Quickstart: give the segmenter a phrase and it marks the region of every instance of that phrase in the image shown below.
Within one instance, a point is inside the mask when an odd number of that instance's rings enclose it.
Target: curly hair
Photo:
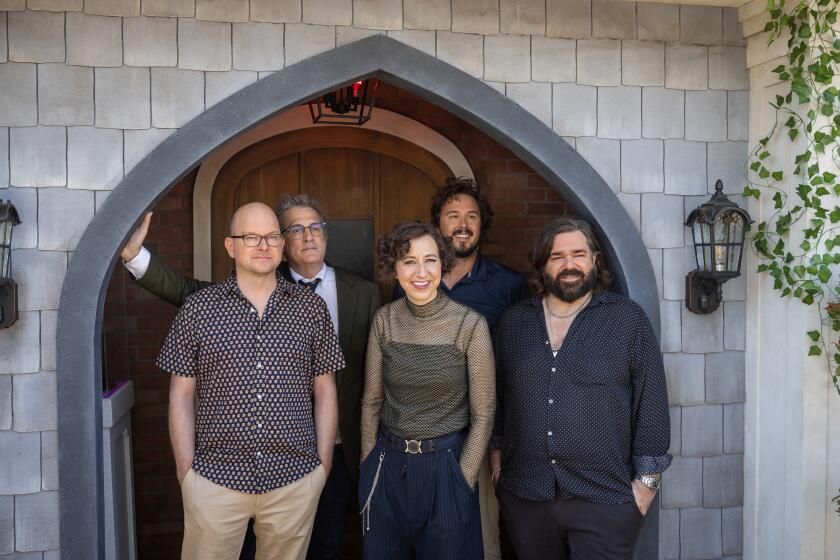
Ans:
[[[448,177],[445,181],[444,185],[438,189],[432,199],[431,214],[432,222],[436,227],[440,226],[441,213],[443,206],[449,202],[455,197],[461,195],[468,195],[475,199],[479,207],[481,222],[481,229],[482,233],[486,232],[492,224],[493,217],[494,213],[487,199],[474,179],[459,177]]]
[[[560,217],[545,226],[536,239],[529,253],[529,261],[532,267],[529,282],[534,293],[541,296],[548,292],[544,272],[546,264],[550,256],[555,237],[559,234],[577,231],[581,232],[587,240],[588,247],[595,257],[595,269],[597,277],[595,291],[609,290],[612,283],[612,275],[608,268],[601,252],[599,244],[590,224],[586,220],[566,217]]]
[[[408,253],[411,240],[429,235],[435,242],[441,262],[441,274],[445,275],[452,270],[456,262],[453,248],[450,240],[441,235],[438,229],[427,223],[417,222],[401,222],[389,234],[380,238],[377,248],[379,271],[382,277],[392,277],[395,271],[396,263]]]

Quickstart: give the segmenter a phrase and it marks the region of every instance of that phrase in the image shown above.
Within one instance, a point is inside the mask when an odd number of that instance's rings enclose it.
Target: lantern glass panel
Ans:
[[[13,225],[11,220],[0,222],[0,277],[5,278],[9,278],[10,274],[11,246],[11,238]]]
[[[702,217],[697,217],[693,224],[693,233],[695,248],[695,254],[697,262],[697,269],[703,271],[710,271],[712,266],[711,251],[711,227],[704,221]]]

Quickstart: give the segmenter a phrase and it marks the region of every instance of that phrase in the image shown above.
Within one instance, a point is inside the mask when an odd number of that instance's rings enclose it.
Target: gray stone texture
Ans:
[[[660,305],[662,304],[661,295],[663,292],[662,265],[663,257],[663,249],[653,248],[646,248],[651,265],[653,269],[656,284],[657,292],[660,296]],[[664,329],[663,334],[664,336]]]
[[[44,251],[73,251],[94,214],[94,194],[86,190],[73,190],[61,188],[39,189],[38,225],[39,229],[39,250]]]
[[[640,194],[619,192],[616,195],[619,201],[622,205],[638,231],[641,229],[641,209]]]
[[[22,222],[13,228],[12,245],[12,249],[31,248],[37,247],[37,189],[31,188],[19,188],[11,187],[0,192],[0,198],[11,201],[14,205]]]
[[[142,0],[142,13],[147,16],[170,17],[180,17],[189,18],[195,16],[195,0]],[[276,0],[269,0],[272,2],[278,1]],[[255,5],[258,2],[254,0]]]
[[[30,187],[59,186],[66,184],[66,132],[64,127],[40,127],[16,128],[10,129],[10,183],[15,186]]]
[[[704,382],[704,356],[700,354],[665,353],[662,358],[665,369],[667,384],[669,403],[673,405],[688,405],[703,404],[705,395]]]
[[[133,17],[140,15],[140,0],[85,0],[85,11],[88,13],[112,16]]]
[[[688,508],[680,511],[680,522],[681,560],[693,560],[717,558],[721,557],[721,510],[716,508]]]
[[[29,11],[22,12],[9,12],[7,17],[8,59],[15,62],[65,62],[65,14],[46,11]]]
[[[686,121],[685,139],[712,142],[724,141],[727,136],[727,97],[725,91],[686,91]]]
[[[0,0],[0,10],[7,11],[22,11],[26,9],[26,0]]]
[[[515,82],[529,82],[531,64],[530,57],[530,37],[516,36],[495,35],[484,37],[484,79],[492,81]]]
[[[302,15],[302,9],[300,0],[250,0],[250,18],[252,21],[276,23],[300,23]]]
[[[660,560],[675,560],[679,559],[680,549],[679,521],[680,513],[678,509],[662,509],[659,513],[659,556]]]
[[[66,270],[67,257],[66,253],[57,251],[42,251],[30,249],[20,249],[12,252],[16,280],[18,284],[19,310],[30,310],[57,309],[63,280]],[[44,212],[43,206],[39,204],[39,237],[43,239],[44,235],[43,230],[48,227],[58,228],[68,226],[59,222],[51,226],[47,226],[40,217]],[[66,219],[66,214],[61,214],[62,218]],[[35,353],[40,358],[39,352]],[[72,231],[67,235],[73,235]]]
[[[426,53],[433,57],[436,57],[436,32],[427,30],[404,29],[400,30],[387,31],[387,35],[392,38],[407,45]]]
[[[13,376],[13,429],[17,432],[35,432],[57,429],[57,399],[56,376],[55,372],[41,372],[28,374],[18,374]]]
[[[738,555],[742,553],[743,543],[743,507],[729,507],[722,510],[722,551],[724,555]]]
[[[177,35],[177,20],[173,18],[140,17],[136,18],[125,19],[123,24],[124,42],[124,58],[126,66],[176,66],[178,62]]]
[[[123,179],[123,131],[90,127],[69,127],[68,132],[68,170],[67,187],[73,189],[112,190]]]
[[[627,85],[652,86],[664,86],[665,72],[664,56],[665,48],[663,43],[655,42],[632,41],[628,40],[622,42],[622,84]]]
[[[723,417],[721,405],[698,405],[694,406],[683,406],[682,411],[682,456],[687,457],[713,457],[721,455],[723,447],[723,436],[722,423]]]
[[[249,0],[195,0],[195,18],[201,20],[223,22],[247,22],[249,19]]]
[[[531,79],[540,82],[576,82],[576,40],[532,36],[531,41]]]
[[[41,433],[41,457],[42,479],[42,490],[58,490],[58,442],[57,431],[46,431]]]
[[[451,23],[451,0],[403,0],[403,11],[404,27],[410,29],[437,30],[445,30],[450,29]]]
[[[90,68],[74,66],[67,66],[63,64],[39,64],[38,69],[38,105],[39,123],[43,125],[60,125],[64,126],[81,125],[92,125],[94,121],[94,71]]]
[[[244,71],[232,71],[230,72],[214,72],[205,74],[205,100],[206,108],[209,108],[230,95],[257,81],[258,76],[256,72]],[[126,167],[129,168],[129,162],[126,160]],[[126,134],[126,142],[128,142],[128,134]]]
[[[373,36],[386,34],[386,31],[371,29],[362,29],[354,27],[340,26],[336,28],[336,47],[341,46]]]
[[[680,11],[680,42],[707,45],[717,45],[722,43],[722,11],[720,7],[712,6],[696,6],[682,5]]]
[[[723,314],[717,313],[706,315],[700,315],[690,312],[687,308],[683,308],[682,324],[683,328],[683,352],[692,353],[704,353],[721,352],[723,348]]]
[[[285,28],[285,60],[286,66],[290,65],[320,53],[333,49],[335,45],[335,30],[332,26],[293,24],[287,24]],[[306,1],[304,7],[304,16],[306,13]]]
[[[592,35],[597,38],[634,39],[636,35],[636,7],[635,3],[618,0],[592,0]]]
[[[451,33],[447,31],[438,31],[437,36],[437,58],[475,77],[482,78],[484,70],[483,38],[478,35]]]
[[[743,32],[742,27],[738,20],[738,8],[723,8],[723,43],[726,45],[744,45],[745,41],[743,37]]]
[[[670,466],[662,475],[661,503],[663,508],[669,509],[674,508],[701,507],[703,499],[703,458],[691,458],[675,457]]]
[[[111,192],[112,191],[95,191],[95,213],[99,212],[106,199],[107,199]]]
[[[4,63],[8,61],[8,46],[7,23],[7,12],[0,12],[0,63]]]
[[[12,376],[8,375],[0,375],[0,431],[11,429],[12,423]]]
[[[682,197],[655,193],[647,193],[642,195],[642,237],[646,247],[667,248],[680,247],[684,245],[683,222],[683,204]]]
[[[284,26],[280,24],[264,23],[235,23],[233,27],[233,67],[240,70],[268,71],[281,69],[284,64]]]
[[[682,302],[678,301],[669,301],[662,299],[660,304],[661,340],[660,344],[662,352],[680,352],[681,348],[681,310]]]
[[[715,46],[709,48],[709,88],[725,90],[749,90],[749,81],[746,60],[746,47],[734,46]]]
[[[707,457],[703,459],[703,507],[726,507],[739,506],[743,504],[743,455],[737,454],[735,455],[723,455],[715,457]]]
[[[552,127],[552,85],[547,83],[536,83],[531,82],[527,83],[508,83],[506,89],[507,96],[535,116],[549,127]]]
[[[458,32],[490,35],[499,33],[499,22],[500,18],[499,7],[499,0],[452,0],[452,32]]]
[[[744,420],[744,404],[739,403],[735,404],[727,404],[723,406],[723,431],[724,437],[723,452],[728,454],[735,453],[743,453],[745,445]]]
[[[56,342],[57,310],[42,310],[40,313],[40,336],[41,344],[40,348],[41,364],[40,370],[52,371],[56,370]]]
[[[201,113],[204,109],[204,74],[196,71],[166,68],[153,68],[152,73],[151,100],[152,104],[152,126],[159,128],[179,128]]]
[[[639,2],[637,6],[637,39],[644,41],[660,41],[669,42],[678,41],[680,29],[679,18],[679,6],[654,3]]]
[[[723,183],[725,194],[740,194],[746,182],[746,164],[749,147],[748,142],[713,142],[708,144],[708,182],[707,193],[714,193],[716,180],[720,179]]]
[[[303,0],[302,5],[302,21],[305,23],[321,25],[352,25],[353,11],[352,0]]]
[[[27,8],[30,10],[45,10],[58,12],[67,11],[82,11],[84,2],[81,0],[27,0]]]
[[[38,551],[59,548],[59,498],[57,490],[15,497],[15,535],[16,547],[18,551]]]
[[[685,300],[685,283],[684,278],[689,271],[696,268],[696,262],[693,247],[687,246],[665,249],[663,250],[663,279],[664,285],[663,298],[667,300]]]
[[[37,124],[36,64],[15,63],[10,62],[0,65],[0,97],[3,101],[0,105],[0,125],[7,126],[32,126]]]
[[[706,403],[740,403],[745,401],[745,362],[744,351],[726,351],[719,353],[706,354]]]
[[[725,301],[723,305],[724,315],[724,347],[728,350],[746,350],[746,305],[745,301]]]
[[[620,142],[616,140],[605,139],[593,137],[581,137],[576,140],[576,150],[596,171],[614,192],[619,192],[620,188]],[[557,92],[555,88],[555,112],[557,107]],[[557,131],[557,115],[555,114],[554,126]]]
[[[577,82],[581,84],[605,86],[621,86],[621,41],[609,39],[594,39],[592,40],[582,40],[577,42]]]
[[[153,149],[166,139],[173,131],[173,129],[160,129],[153,128],[142,130],[128,130],[124,132],[124,153],[125,171],[127,173],[149,153]],[[213,75],[226,75],[221,73]]]
[[[96,68],[95,73],[95,83],[96,93],[95,106],[96,114],[95,123],[97,127],[106,128],[129,129],[145,129],[150,127],[150,70],[146,68]]]
[[[728,139],[736,141],[748,141],[749,99],[748,92],[738,91],[730,91],[727,96],[728,101],[727,110],[728,134]]]
[[[681,406],[670,406],[669,409],[670,431],[670,444],[668,452],[673,456],[679,456],[681,452]]]
[[[607,138],[626,139],[636,139],[641,137],[641,88],[630,86],[623,86],[619,87],[598,87],[598,136]]]
[[[663,192],[663,142],[659,140],[622,140],[621,145],[621,192],[632,193]]]
[[[23,373],[37,372],[39,368],[40,355],[39,344],[39,312],[30,312],[19,310],[17,322],[3,331],[3,335],[0,339],[0,355],[4,356],[4,360],[0,360],[0,374]],[[16,263],[17,251],[13,251],[13,267]],[[15,267],[15,280],[20,282],[19,276]],[[2,467],[2,462],[0,462],[0,470]],[[0,494],[6,493],[0,490]]]
[[[67,64],[83,66],[108,67],[118,67],[122,65],[123,58],[122,29],[122,22],[121,18],[84,14],[86,13],[68,13],[66,17],[67,39]]]
[[[665,153],[665,167],[664,189],[667,194],[700,195],[707,191],[706,144],[701,142],[688,142],[681,140],[666,140],[664,149]]]
[[[178,66],[183,69],[209,71],[226,71],[231,69],[231,24],[227,23],[198,21],[191,21],[179,20],[178,25]]]
[[[364,28],[385,30],[402,28],[403,11],[402,0],[354,0],[354,8],[353,13],[354,19],[353,26]]]
[[[0,431],[0,454],[4,459],[0,463],[0,494],[26,494],[38,492],[41,486],[40,453],[40,433],[20,433],[12,431]]]
[[[708,47],[676,43],[668,43],[665,50],[665,86],[670,89],[693,90],[705,90],[708,85]]]
[[[535,35],[543,35],[545,31],[545,0],[500,0],[500,31],[504,34]]]
[[[684,134],[684,91],[655,87],[644,87],[642,91],[642,136],[646,138],[682,138]]]
[[[6,496],[0,495],[0,554],[14,553],[14,496],[10,495]]]
[[[550,37],[559,37],[585,39],[591,37],[591,0],[546,0],[546,35]]]
[[[9,130],[5,127],[0,127],[0,190],[9,187]]]
[[[594,136],[597,131],[597,92],[595,87],[582,85],[562,84],[553,84],[553,128],[558,134],[572,136]]]

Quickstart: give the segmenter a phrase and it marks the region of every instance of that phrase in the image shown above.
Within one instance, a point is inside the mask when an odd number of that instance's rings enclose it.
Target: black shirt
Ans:
[[[494,332],[497,375],[497,411],[491,447],[502,449],[502,470],[499,485],[519,497],[536,501],[552,501],[558,493],[562,499],[582,499],[596,503],[623,503],[633,500],[631,482],[637,474],[661,473],[669,466],[670,424],[666,386],[661,351],[650,322],[639,306],[621,295],[598,291],[573,321],[557,356],[552,355],[540,297],[533,297],[512,307],[502,316]]]

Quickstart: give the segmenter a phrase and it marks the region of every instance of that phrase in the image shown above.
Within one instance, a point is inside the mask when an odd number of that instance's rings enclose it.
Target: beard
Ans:
[[[568,270],[560,271],[553,279],[544,269],[543,274],[543,280],[547,291],[562,301],[568,303],[574,302],[589,292],[595,287],[597,280],[597,269],[594,265],[585,275],[577,270]],[[578,281],[570,284],[562,282],[561,278],[577,277]]]
[[[480,235],[474,239],[475,241],[467,245],[462,245],[462,242],[456,239],[454,235],[461,233],[466,233],[470,235],[474,233],[470,228],[460,228],[453,231],[451,238],[455,257],[461,259],[468,258],[477,251],[480,241]]]

